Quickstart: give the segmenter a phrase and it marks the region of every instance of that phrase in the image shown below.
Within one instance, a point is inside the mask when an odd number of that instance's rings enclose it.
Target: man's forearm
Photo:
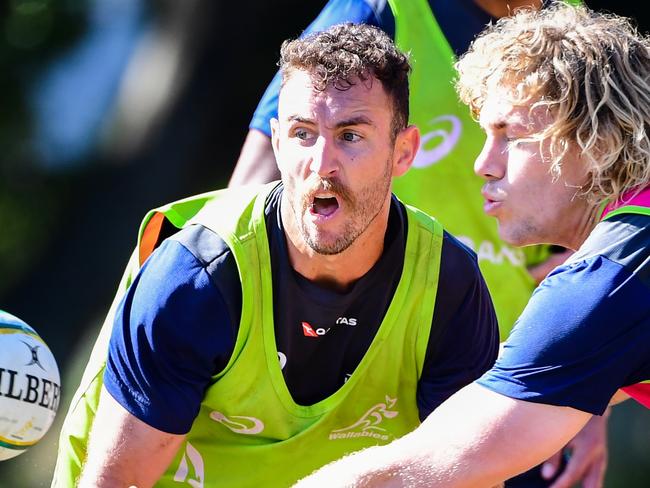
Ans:
[[[375,446],[355,453],[322,468],[315,473],[297,483],[296,488],[314,488],[322,486],[351,487],[381,487],[386,488],[409,487],[452,487],[477,486],[470,473],[463,474],[463,463],[453,461],[442,452],[416,447],[420,444],[417,439],[413,442],[413,435],[410,434],[385,446]],[[490,481],[488,473],[481,476],[481,486],[489,486],[500,487],[504,485],[500,482]]]
[[[78,484],[79,488],[106,488],[135,486],[142,488],[153,486],[164,472],[186,436],[166,433],[149,426],[126,411],[103,387],[99,404],[89,438],[87,458]]]
[[[584,425],[592,415],[566,407],[556,407],[510,399],[473,384],[463,389],[438,408],[414,431],[388,445],[370,448],[326,466],[300,483],[302,487],[327,485],[332,486],[409,486],[456,487],[493,486],[542,462],[566,444]]]

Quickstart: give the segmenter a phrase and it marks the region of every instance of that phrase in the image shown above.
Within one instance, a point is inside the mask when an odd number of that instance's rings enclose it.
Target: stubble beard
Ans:
[[[521,247],[534,244],[538,244],[540,241],[540,230],[536,223],[534,222],[529,218],[523,218],[517,223],[512,222],[508,225],[509,229],[507,231],[507,227],[502,229],[505,232],[500,232],[502,240],[510,245],[517,247]],[[499,223],[499,227],[505,227],[500,222]]]
[[[350,190],[335,179],[321,179],[310,188],[323,188],[336,194],[339,200],[347,209],[350,214],[342,229],[334,239],[330,241],[314,227],[309,225],[306,217],[309,212],[310,202],[307,197],[301,198],[298,207],[294,213],[296,220],[304,241],[316,254],[327,255],[336,255],[345,251],[362,235],[381,212],[391,185],[391,169],[390,160],[386,160],[384,173],[371,183],[365,186],[354,196]]]

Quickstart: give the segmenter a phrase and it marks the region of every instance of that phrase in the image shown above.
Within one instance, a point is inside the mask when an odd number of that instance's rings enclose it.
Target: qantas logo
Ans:
[[[309,337],[319,337],[324,335],[328,333],[331,329],[331,327],[326,328],[320,327],[314,328],[312,325],[305,321],[301,323],[304,336]],[[357,319],[355,318],[338,317],[335,322],[335,325],[342,325],[357,326]]]
[[[356,326],[357,324],[357,320],[358,319],[354,318],[338,317],[335,323],[338,324],[348,325],[352,326]]]
[[[329,440],[347,439],[351,438],[366,437],[386,441],[393,435],[380,425],[386,419],[390,419],[395,417],[400,413],[393,409],[397,402],[397,398],[391,398],[386,395],[385,402],[379,403],[373,406],[357,421],[349,426],[331,431],[329,435]]]
[[[319,335],[308,322],[303,321],[302,324],[303,334],[307,337],[319,337]],[[325,330],[325,329],[320,328],[317,330],[322,331],[320,335],[322,335],[326,334],[329,329]]]
[[[264,430],[264,423],[259,419],[253,417],[241,416],[236,416],[226,417],[223,413],[216,411],[210,412],[210,418],[222,424],[233,432],[241,434],[252,435],[260,433]]]

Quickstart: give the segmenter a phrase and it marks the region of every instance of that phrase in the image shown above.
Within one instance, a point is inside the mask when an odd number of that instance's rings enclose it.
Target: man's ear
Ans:
[[[393,167],[392,176],[397,177],[406,173],[411,166],[414,160],[420,145],[420,133],[418,127],[414,125],[409,125],[396,136],[393,157]]]
[[[270,122],[271,132],[271,138],[272,148],[275,156],[276,164],[279,164],[278,154],[279,150],[279,122],[277,118],[271,118]]]
[[[270,118],[271,136],[274,153],[275,151],[277,157],[277,153],[279,141],[279,122],[277,118]]]

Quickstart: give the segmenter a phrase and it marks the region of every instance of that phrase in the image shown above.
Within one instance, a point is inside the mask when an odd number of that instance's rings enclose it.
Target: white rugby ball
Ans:
[[[5,460],[17,456],[39,441],[50,427],[55,417],[60,399],[60,375],[54,356],[48,347],[35,330],[16,317],[0,310],[0,460]]]

